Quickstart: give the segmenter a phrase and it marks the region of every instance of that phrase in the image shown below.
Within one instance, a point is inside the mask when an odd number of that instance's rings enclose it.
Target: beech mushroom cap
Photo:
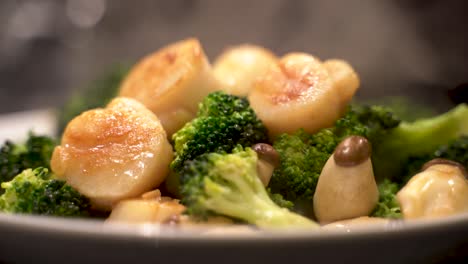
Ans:
[[[279,166],[280,162],[280,158],[279,154],[271,145],[264,143],[258,143],[254,145],[253,144],[252,148],[257,154],[258,157],[257,168],[258,175],[264,186],[267,187],[272,176],[274,169]]]
[[[319,178],[313,200],[314,206],[314,211],[317,218],[321,223],[326,223],[363,216],[367,216],[373,210],[377,203],[379,194],[373,171],[372,164],[370,159],[371,149],[369,142],[365,138],[357,136],[350,136],[342,141],[337,147],[333,155],[329,158],[324,167]]]

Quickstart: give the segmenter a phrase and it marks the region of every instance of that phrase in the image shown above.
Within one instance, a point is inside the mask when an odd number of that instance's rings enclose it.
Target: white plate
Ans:
[[[129,226],[125,225],[110,225],[96,220],[77,220],[43,217],[0,214],[0,262],[29,263],[33,261],[39,263],[143,263],[237,263],[285,263],[302,261],[306,263],[435,263],[454,260],[452,255],[457,255],[456,259],[468,256],[468,214],[436,220],[425,220],[409,222],[396,221],[386,225],[377,225],[335,232],[315,230],[246,233],[238,234],[230,232],[207,235],[197,230],[182,230],[154,225]],[[0,116],[0,140],[8,139],[19,140],[24,139],[28,131],[32,129],[39,134],[52,134],[55,130],[55,121],[53,111],[43,110]]]
[[[49,109],[44,109],[42,110],[29,111],[12,113],[0,115],[0,142],[3,142],[8,139],[14,141],[20,141],[25,139],[29,131],[33,131],[39,135],[45,134],[46,135],[51,135],[55,133],[56,127],[56,116],[54,111]]]

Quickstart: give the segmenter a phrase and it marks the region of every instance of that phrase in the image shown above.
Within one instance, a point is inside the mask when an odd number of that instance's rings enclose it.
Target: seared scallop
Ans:
[[[181,205],[178,200],[175,200],[168,197],[162,197],[159,190],[155,190],[144,194],[139,198],[135,198],[123,200],[114,206],[110,215],[106,222],[143,223],[164,223],[170,220],[170,219],[179,217],[185,210],[185,206]]]
[[[342,107],[342,112],[344,112],[348,103],[352,98],[356,92],[360,85],[360,81],[358,76],[352,67],[349,63],[343,60],[335,59],[331,59],[324,61],[323,65],[327,70],[334,84],[335,88],[338,92]]]
[[[423,171],[413,176],[408,182],[397,194],[397,198],[401,206],[402,214],[405,219],[428,218],[432,218],[443,217],[468,212],[468,181],[466,177],[467,174],[464,166],[455,162],[442,159],[435,159],[425,164]]]
[[[70,185],[89,198],[95,208],[109,211],[114,203],[126,198],[136,197],[149,190],[158,186],[165,178],[169,171],[169,164],[172,159],[172,148],[166,137],[166,134],[158,118],[142,104],[135,100],[128,98],[116,98],[104,109],[97,109],[84,112],[69,123],[64,132],[61,144],[55,148],[51,161],[51,168],[58,178],[63,179]]]
[[[196,39],[187,39],[167,46],[144,58],[138,63],[133,68],[123,82],[120,88],[120,96],[129,97],[136,99],[142,103],[157,115],[166,131],[169,137],[191,119],[195,117],[197,110],[198,104],[207,94],[220,88],[220,84],[218,83],[213,75],[211,67],[199,41]]]
[[[257,80],[249,96],[250,103],[257,114],[267,127],[272,138],[282,133],[291,133],[302,127],[308,133],[313,133],[323,128],[331,126],[340,116],[357,88],[354,88],[355,82],[347,77],[347,71],[353,69],[345,68],[343,64],[330,63],[327,67],[318,59],[306,53],[290,53],[281,58],[279,62],[271,67],[262,77]],[[347,85],[354,85],[348,88]]]
[[[243,45],[235,46],[223,52],[215,61],[213,69],[215,76],[222,84],[223,89],[228,93],[240,96],[247,96],[252,88],[256,79],[266,73],[271,66],[277,62],[277,58],[271,51],[259,46],[245,44]]]

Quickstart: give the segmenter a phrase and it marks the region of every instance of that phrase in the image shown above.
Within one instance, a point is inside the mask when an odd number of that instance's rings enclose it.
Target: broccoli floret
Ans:
[[[324,129],[315,134],[310,135],[300,130],[292,135],[282,135],[272,144],[281,156],[281,165],[273,174],[270,185],[273,192],[282,194],[287,199],[298,205],[305,204],[310,206],[318,178],[325,163],[341,140],[350,135],[357,135],[366,137],[372,144],[372,157],[374,173],[379,181],[388,178],[395,182],[400,183],[404,181],[405,165],[414,158],[427,161],[432,156],[450,158],[454,160],[463,159],[462,149],[458,152],[454,149],[450,151],[446,150],[437,155],[433,154],[439,146],[446,144],[462,135],[468,134],[468,107],[463,104],[444,114],[430,118],[422,119],[412,122],[401,122],[399,118],[394,115],[390,109],[378,106],[352,106],[345,116],[336,121],[335,127]],[[462,148],[463,144],[461,142],[457,145]],[[441,153],[447,153],[444,157]],[[415,162],[411,162],[415,168]],[[296,209],[302,211],[301,207]]]
[[[401,209],[399,204],[396,198],[396,195],[399,190],[399,184],[392,182],[388,179],[384,179],[378,186],[379,192],[379,199],[377,204],[371,215],[375,217],[392,218],[396,219],[402,217],[401,213]]]
[[[61,135],[69,122],[84,111],[100,107],[104,107],[110,100],[116,96],[121,82],[128,72],[128,67],[120,65],[116,65],[101,77],[95,80],[85,88],[79,90],[68,99],[60,110],[59,112],[57,128],[58,128],[57,135]]]
[[[424,118],[430,117],[436,115],[436,110],[432,107],[428,105],[411,98],[402,96],[389,96],[368,100],[359,100],[357,105],[377,105],[384,106],[392,110],[392,112],[402,120],[407,121],[414,121],[419,119]]]
[[[468,168],[468,136],[462,136],[446,144],[439,146],[438,149],[431,153],[423,155],[410,157],[407,162],[404,168],[404,173],[405,177],[402,184],[406,183],[410,178],[419,172],[424,164],[429,161],[436,158],[442,158],[458,162]]]
[[[181,129],[172,136],[175,152],[175,158],[170,167],[176,172],[181,169],[185,161],[191,160],[204,153],[217,152],[230,152],[238,144],[245,146],[250,146],[256,143],[263,142],[267,142],[267,132],[263,123],[259,120],[251,107],[247,99],[221,92],[214,92],[205,97],[199,106],[199,110],[195,119],[188,123]]]
[[[363,105],[350,107],[345,116],[337,120],[334,128],[332,128],[333,131],[339,138],[338,144],[344,138],[353,135],[357,135],[365,137],[372,142],[380,141],[390,130],[399,126],[401,122],[400,118],[396,116],[390,108],[379,106],[371,106]]]
[[[0,197],[0,208],[3,212],[12,213],[23,213],[45,215],[75,217],[84,216],[88,214],[88,210],[90,206],[89,200],[63,181],[52,179],[48,169],[44,168],[38,168],[36,169],[27,169],[18,175],[11,181],[2,183],[1,186],[5,191]]]
[[[271,200],[276,204],[281,207],[288,208],[286,209],[293,210],[294,208],[294,203],[285,199],[281,194],[277,193],[272,193],[270,188],[268,188],[267,191]]]
[[[272,201],[257,174],[257,164],[258,158],[256,152],[249,148],[237,147],[231,154],[223,153],[207,153],[185,163],[180,175],[182,199],[183,204],[187,205],[187,212],[192,215],[203,217],[213,214],[217,214],[234,218],[263,228],[304,227],[317,227],[316,223],[304,217],[279,206]]]
[[[273,146],[280,155],[280,167],[275,170],[270,181],[269,186],[273,193],[278,193],[298,206],[311,202],[321,170],[336,145],[336,136],[329,130],[325,130],[320,133],[320,139],[319,144],[314,145],[315,141],[313,137],[302,130],[300,130],[293,135],[283,134],[278,137]],[[319,136],[317,133],[317,141]],[[298,211],[305,211],[300,209]]]
[[[433,154],[441,145],[449,144],[452,141],[463,135],[468,135],[468,106],[463,103],[450,111],[440,115],[430,118],[420,119],[413,122],[403,122],[397,127],[388,131],[386,135],[379,140],[371,141],[373,145],[373,156],[372,154],[375,175],[382,178],[392,178],[399,182],[403,181],[405,166],[411,157],[422,157]]]
[[[17,144],[7,140],[0,149],[0,182],[4,182],[9,181],[25,169],[40,167],[50,168],[50,160],[53,150],[57,143],[55,139],[47,136],[37,136],[32,133],[30,133],[25,143]]]
[[[335,127],[324,129],[315,134],[309,134],[300,129],[294,135],[284,134],[280,135],[273,145],[280,155],[280,167],[274,171],[269,186],[273,193],[278,193],[283,195],[285,199],[292,201],[296,206],[296,210],[308,214],[312,201],[319,176],[324,165],[333,152],[337,145],[346,137],[352,135],[356,135],[363,136],[369,139],[378,139],[384,136],[388,130],[398,125],[400,121],[392,114],[390,110],[379,106],[354,106],[347,111],[346,115],[335,122]]]
[[[468,166],[468,131],[467,134],[456,139],[447,144],[440,146],[434,153],[432,158],[442,158],[455,161],[460,163],[466,167]]]

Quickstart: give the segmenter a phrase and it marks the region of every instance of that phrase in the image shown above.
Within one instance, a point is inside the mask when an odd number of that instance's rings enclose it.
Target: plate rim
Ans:
[[[386,225],[379,225],[359,226],[351,230],[295,229],[275,230],[234,234],[230,233],[219,235],[200,235],[200,231],[212,230],[216,225],[202,228],[182,229],[176,227],[157,224],[133,224],[109,223],[101,220],[87,219],[70,219],[57,217],[28,215],[20,215],[0,213],[0,228],[10,228],[29,232],[44,233],[65,236],[84,236],[88,238],[117,240],[122,239],[130,240],[152,241],[156,239],[160,242],[170,243],[175,242],[219,243],[234,242],[248,243],[267,242],[279,242],[304,240],[311,241],[319,240],[323,242],[324,240],[331,241],[368,238],[385,238],[411,235],[423,232],[429,233],[442,231],[447,232],[451,229],[457,230],[461,227],[468,227],[468,214],[464,214],[434,219],[398,220],[391,221]]]

